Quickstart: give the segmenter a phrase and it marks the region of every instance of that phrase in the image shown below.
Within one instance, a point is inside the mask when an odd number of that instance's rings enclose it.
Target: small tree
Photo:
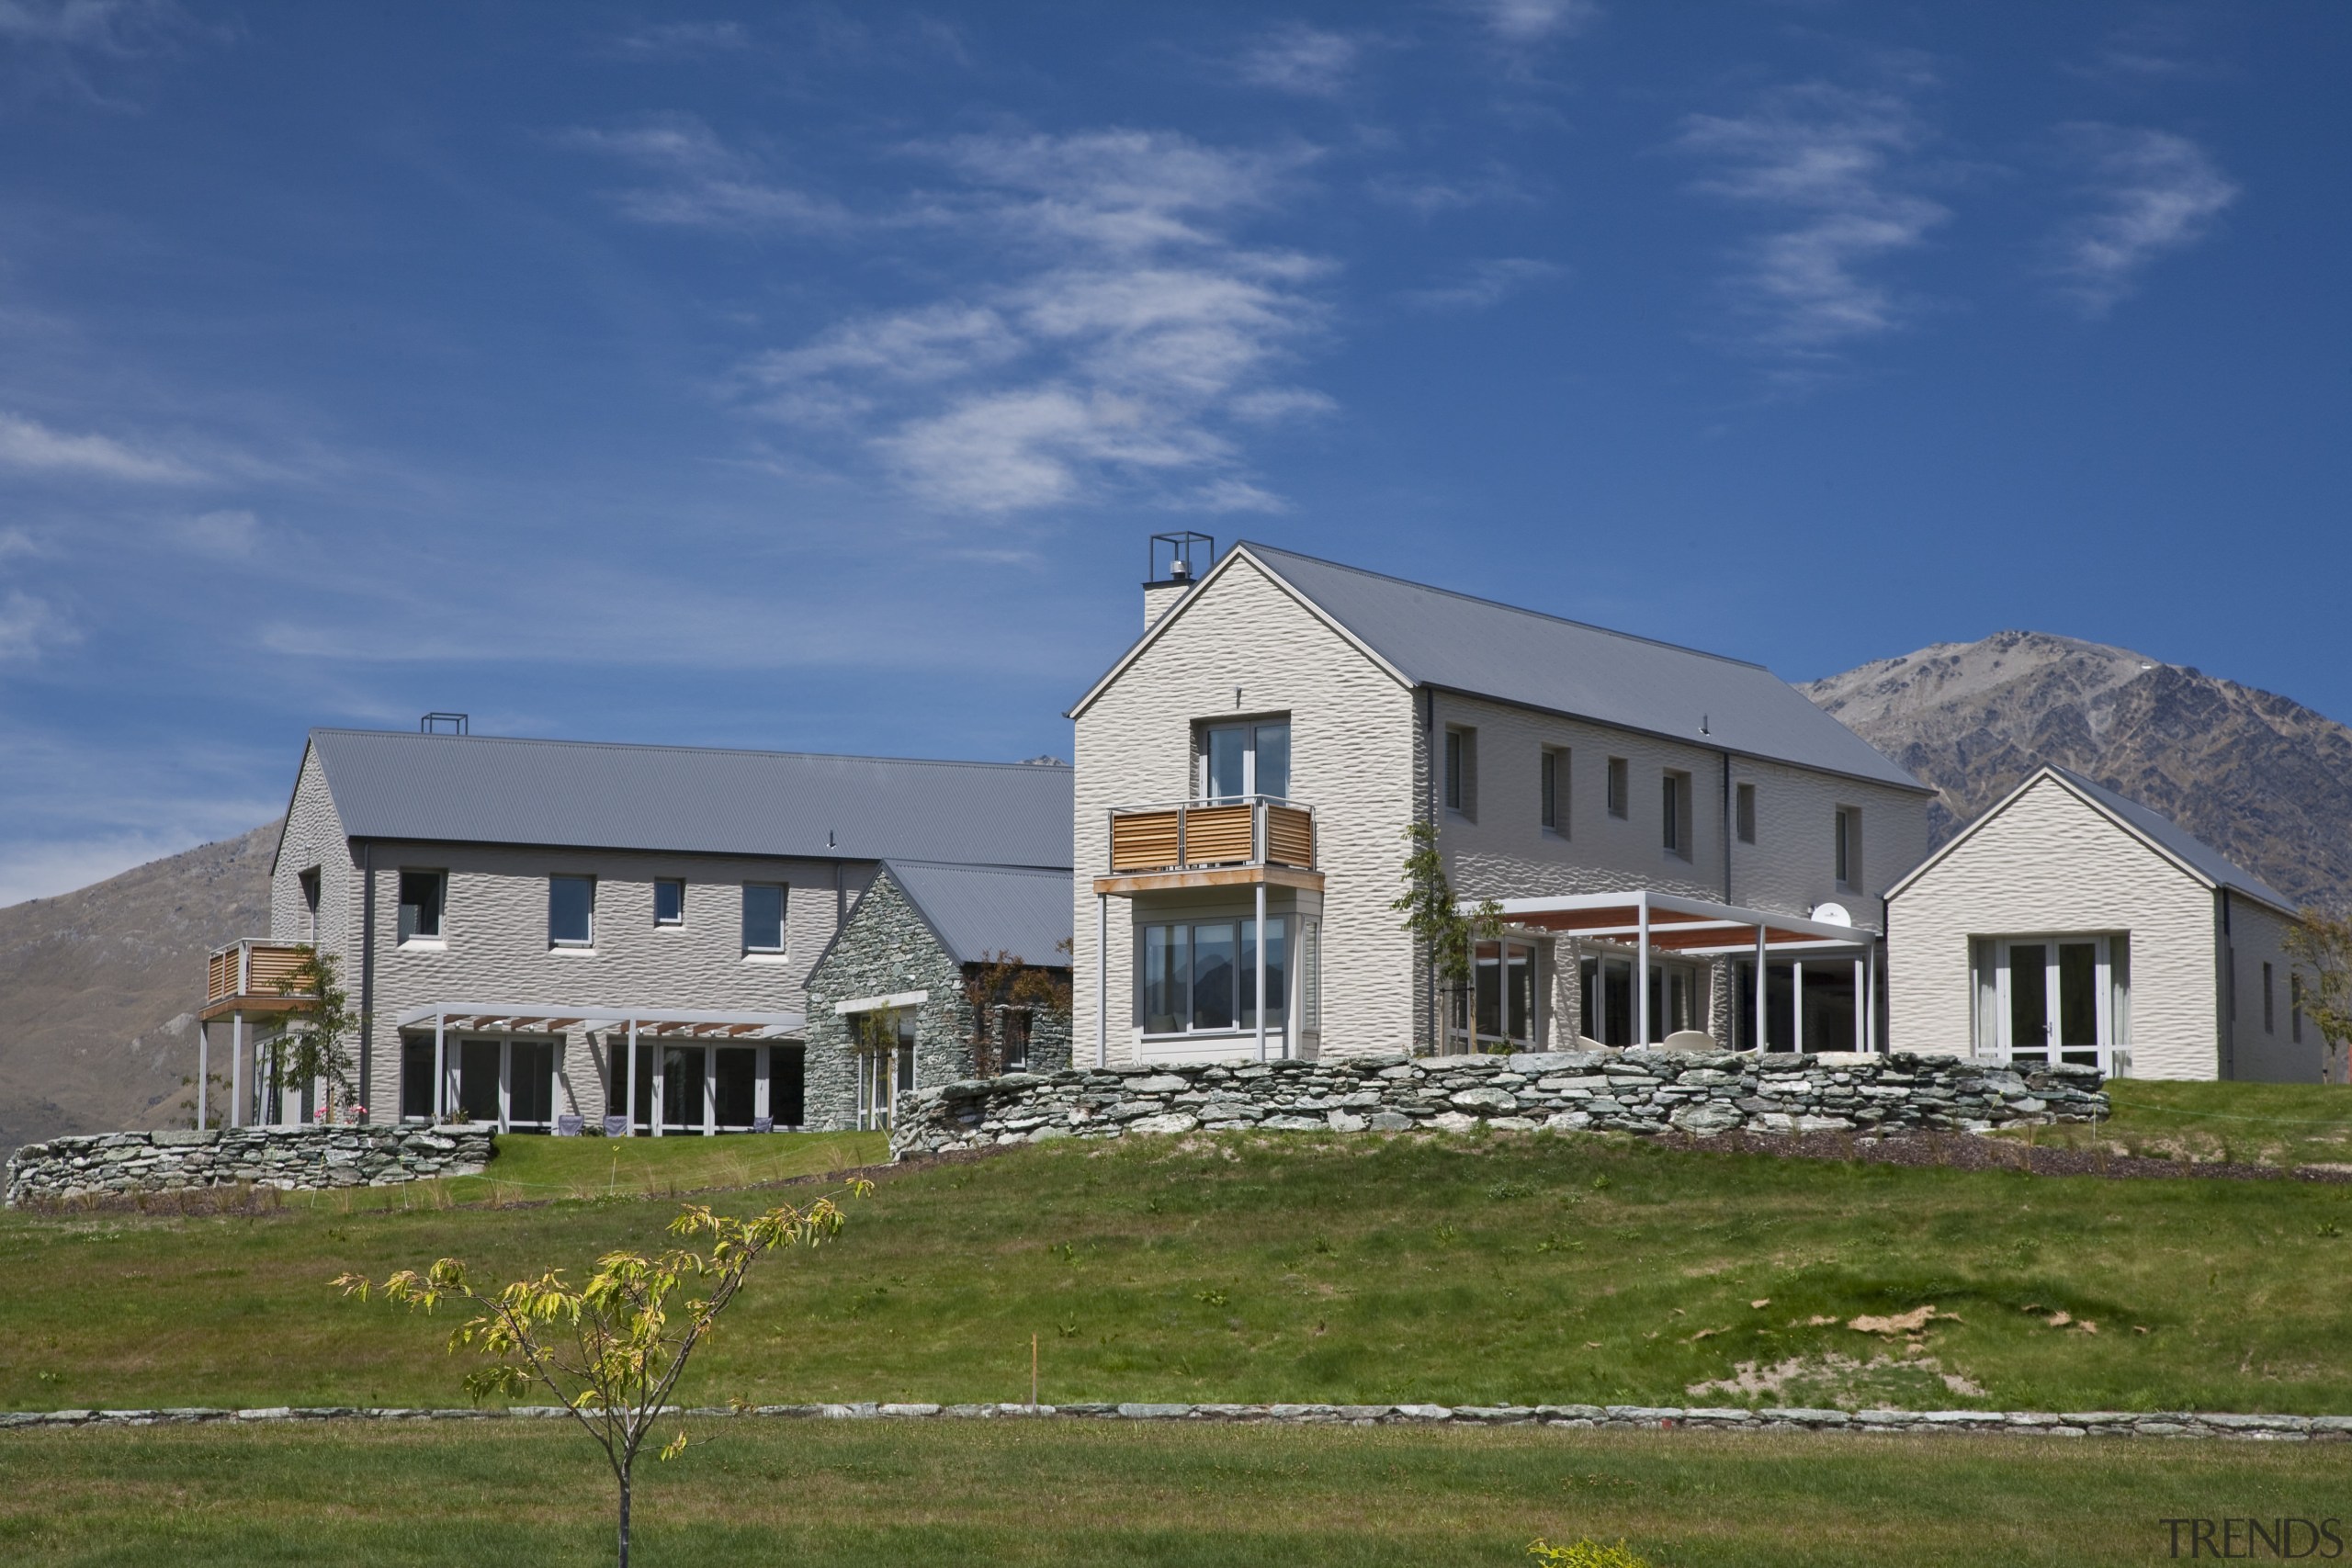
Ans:
[[[2290,980],[2295,990],[2294,1003],[2313,1022],[2332,1051],[2352,1038],[2352,918],[2334,915],[2316,908],[2306,908],[2286,935],[2287,950],[2295,963]]]
[[[1403,866],[1405,888],[1389,907],[1405,917],[1401,926],[1421,943],[1442,991],[1454,998],[1465,994],[1470,986],[1476,942],[1498,938],[1503,925],[1502,910],[1491,897],[1464,912],[1452,890],[1434,825],[1416,820],[1404,830],[1409,849]],[[1434,1021],[1442,1039],[1443,1020]]]
[[[519,1397],[535,1386],[547,1388],[605,1454],[617,1487],[617,1560],[622,1568],[629,1562],[633,1465],[695,1348],[707,1337],[760,1257],[775,1248],[811,1248],[838,1235],[846,1218],[831,1197],[821,1197],[804,1208],[783,1204],[750,1220],[719,1215],[706,1206],[689,1205],[668,1226],[674,1236],[708,1238],[707,1253],[679,1247],[650,1256],[618,1250],[601,1257],[588,1282],[575,1290],[555,1269],[492,1291],[477,1286],[461,1260],[442,1258],[423,1272],[401,1270],[376,1287],[363,1274],[345,1273],[333,1283],[364,1301],[376,1290],[393,1301],[430,1314],[443,1300],[463,1301],[478,1313],[452,1333],[448,1347],[492,1357],[492,1364],[465,1376],[469,1395]],[[666,1461],[684,1451],[684,1430],[658,1453]],[[862,1180],[849,1190],[859,1197],[872,1190]],[[673,1305],[681,1291],[703,1292]]]
[[[1071,1004],[1071,985],[1067,974],[1032,965],[1018,954],[998,951],[964,968],[963,997],[971,1010],[970,1036],[975,1073],[981,1077],[993,1077],[1002,1070],[1002,1041],[990,1023],[998,1010],[1021,1008],[1068,1010]],[[1061,945],[1066,952],[1070,944],[1066,938]]]
[[[336,1106],[357,1107],[349,1042],[357,1039],[367,1016],[353,1009],[340,980],[340,959],[304,943],[297,948],[298,962],[279,983],[278,992],[295,1004],[284,1016],[284,1032],[271,1044],[270,1081],[281,1093],[316,1080],[323,1084],[325,1120],[332,1122]]]

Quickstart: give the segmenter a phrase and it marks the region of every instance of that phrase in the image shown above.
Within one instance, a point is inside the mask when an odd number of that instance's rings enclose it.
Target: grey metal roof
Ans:
[[[1701,743],[1752,757],[1785,761],[1928,793],[1928,787],[1763,666],[1611,630],[1245,541],[1240,546],[1412,682]]]
[[[940,939],[955,963],[982,963],[1001,953],[1033,964],[1067,968],[1072,958],[1063,947],[1073,932],[1073,879],[1069,870],[892,861],[887,867]]]
[[[1073,772],[1067,766],[963,762],[320,728],[311,735],[344,828],[351,837],[862,860],[892,858],[1067,868],[1072,864]]]
[[[2248,895],[2291,913],[2298,908],[2296,904],[2164,816],[2072,770],[2050,763],[2045,769],[2109,809],[2143,836],[2188,866],[2211,884]]]

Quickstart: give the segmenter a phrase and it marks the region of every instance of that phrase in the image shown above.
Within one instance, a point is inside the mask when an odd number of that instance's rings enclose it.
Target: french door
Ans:
[[[2097,1063],[2096,1048],[2117,1044],[2111,940],[2104,936],[2036,936],[2001,939],[1996,945],[1995,1038],[2008,1055]]]

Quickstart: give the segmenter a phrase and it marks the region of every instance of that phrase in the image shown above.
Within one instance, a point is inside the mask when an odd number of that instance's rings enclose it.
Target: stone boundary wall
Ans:
[[[954,1404],[857,1403],[671,1409],[664,1414],[694,1417],[884,1420],[1049,1418],[1274,1425],[1510,1427],[1532,1425],[1567,1430],[1688,1430],[1760,1433],[1947,1434],[2295,1441],[2352,1441],[2352,1416],[2156,1412],[1843,1411],[1812,1408],[1663,1407],[1573,1404],[1460,1406],[1429,1404]],[[570,1413],[561,1407],[519,1406],[501,1410],[345,1407],[175,1408],[0,1413],[0,1429],[338,1420],[407,1420],[564,1419]]]
[[[1591,1052],[1409,1058],[1393,1055],[1263,1063],[1118,1066],[957,1082],[901,1097],[891,1142],[893,1158],[1066,1137],[1260,1129],[1357,1133],[1432,1128],[1717,1134],[1736,1129],[1781,1134],[1850,1130],[1883,1134],[1920,1130],[1985,1130],[2010,1125],[2092,1119],[2109,1111],[2095,1068],[2066,1066],[2023,1068],[1943,1055],[1781,1055],[1611,1050]]]
[[[6,1163],[6,1206],[62,1201],[80,1197],[210,1188],[244,1183],[289,1190],[388,1185],[438,1177],[480,1173],[492,1156],[492,1133],[487,1129],[450,1126],[338,1126],[127,1132],[67,1136],[19,1147]]]

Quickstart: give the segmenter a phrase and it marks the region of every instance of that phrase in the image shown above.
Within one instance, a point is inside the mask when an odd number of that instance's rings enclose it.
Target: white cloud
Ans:
[[[14,589],[0,599],[0,663],[31,661],[51,647],[79,640],[79,633],[69,621],[48,602]]]
[[[1537,258],[1508,257],[1472,262],[1453,282],[1408,292],[1405,297],[1412,304],[1438,310],[1472,310],[1490,308],[1521,290],[1566,276],[1565,267]]]
[[[1343,90],[1361,60],[1363,44],[1349,35],[1294,23],[1276,28],[1242,51],[1235,64],[1239,79],[1250,85],[1308,96],[1334,96]]]
[[[102,434],[63,433],[21,416],[0,413],[0,468],[40,473],[79,475],[137,482],[185,483],[201,480],[205,473],[177,457],[133,446]]]
[[[1581,31],[1598,18],[1602,8],[1594,0],[1472,0],[1471,8],[1480,15],[1488,29],[1501,41],[1515,45],[1537,44]]]
[[[1496,166],[1478,175],[1459,179],[1442,179],[1425,176],[1381,175],[1367,181],[1365,189],[1375,200],[1408,210],[1424,219],[1446,212],[1491,204],[1532,204],[1539,197],[1515,172]]]
[[[613,51],[625,55],[642,58],[670,57],[749,49],[753,41],[750,31],[739,20],[716,21],[677,21],[650,24],[613,39]]]
[[[2087,315],[2101,315],[2132,291],[2140,274],[2159,257],[2199,242],[2240,193],[2210,153],[2188,138],[2159,130],[2099,124],[2078,124],[2063,128],[2070,158],[2082,172],[2089,209],[2061,227],[2053,238],[2062,288]]]
[[[1785,223],[1745,245],[1728,288],[1735,305],[1755,321],[1762,345],[1799,355],[1822,355],[1849,341],[1882,334],[1905,323],[1911,308],[1894,288],[1865,271],[1873,264],[1923,243],[1928,232],[1951,216],[1947,207],[1903,187],[1905,163],[1923,141],[1924,131],[1907,102],[1891,92],[1855,90],[1815,83],[1774,90],[1744,116],[1693,115],[1685,118],[1676,146],[1716,166],[1695,188],[1728,201],[1783,217]]]
[[[170,0],[0,0],[0,40],[81,49],[113,54],[131,54],[153,48],[187,25],[185,13]]]
[[[944,303],[892,315],[857,319],[830,329],[801,348],[756,356],[745,368],[752,379],[770,384],[795,382],[849,371],[911,382],[934,381],[1000,365],[1022,353],[1023,344],[995,309]]]
[[[574,129],[560,135],[560,143],[607,156],[642,171],[649,182],[614,194],[613,198],[623,214],[643,222],[690,227],[748,229],[773,227],[837,230],[850,222],[850,214],[838,203],[773,179],[759,161],[728,147],[706,124],[691,116],[668,116],[621,130]]]
[[[260,543],[260,526],[255,513],[246,510],[220,510],[177,520],[169,530],[182,546],[197,553],[232,558],[245,558],[253,554]]]
[[[47,554],[48,550],[43,542],[36,537],[28,531],[19,527],[0,528],[0,562],[18,556],[37,558]]]

